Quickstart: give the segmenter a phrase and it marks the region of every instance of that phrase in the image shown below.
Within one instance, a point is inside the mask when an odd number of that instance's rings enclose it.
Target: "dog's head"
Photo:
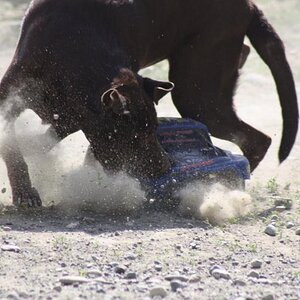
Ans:
[[[157,177],[167,172],[170,168],[170,163],[168,158],[158,141],[156,135],[156,130],[158,125],[156,111],[154,106],[160,99],[174,88],[173,84],[169,82],[155,81],[148,78],[144,78],[134,73],[128,69],[121,69],[119,73],[113,80],[109,87],[102,92],[99,99],[101,103],[101,109],[103,113],[103,125],[105,129],[104,133],[100,139],[105,148],[99,144],[97,148],[101,149],[101,153],[97,153],[97,149],[93,146],[97,159],[103,164],[105,168],[117,171],[124,169],[135,176],[142,177]]]

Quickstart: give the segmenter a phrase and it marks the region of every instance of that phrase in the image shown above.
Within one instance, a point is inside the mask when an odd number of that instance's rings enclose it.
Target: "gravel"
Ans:
[[[44,208],[30,216],[12,210],[1,216],[0,222],[5,226],[11,226],[12,230],[0,232],[1,257],[0,262],[0,294],[6,297],[9,292],[16,291],[19,298],[22,292],[27,293],[29,299],[37,299],[42,295],[54,299],[64,299],[71,294],[73,299],[100,299],[104,298],[125,300],[130,299],[197,299],[195,295],[201,294],[201,299],[219,299],[230,300],[240,297],[247,299],[260,299],[271,294],[277,299],[297,299],[298,287],[300,282],[297,271],[300,267],[300,254],[296,251],[299,241],[294,231],[283,226],[293,219],[293,224],[300,224],[297,215],[280,214],[276,222],[280,228],[281,236],[270,239],[263,233],[265,226],[258,218],[242,223],[232,224],[222,228],[213,227],[202,221],[193,221],[194,227],[189,229],[186,225],[187,219],[170,212],[163,213],[157,212],[146,213],[131,219],[135,223],[136,229],[128,229],[125,225],[128,221],[121,217],[110,218],[103,216],[98,220],[97,215],[78,212],[78,217],[67,216],[58,210]],[[66,230],[66,225],[77,222],[81,223],[77,228]],[[271,288],[269,293],[262,293],[258,286]],[[36,289],[27,284],[29,278],[38,288]],[[90,230],[101,227],[101,231],[95,234]],[[4,251],[5,247],[14,247],[9,251]],[[93,218],[83,223],[82,218]],[[289,291],[290,296],[284,296],[285,291]],[[12,251],[18,246],[19,252]],[[191,243],[198,246],[191,248]]]

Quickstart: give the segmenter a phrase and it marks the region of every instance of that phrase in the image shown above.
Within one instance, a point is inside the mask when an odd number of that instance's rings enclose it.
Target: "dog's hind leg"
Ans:
[[[170,59],[170,81],[174,82],[175,88],[172,93],[172,97],[175,105],[182,117],[188,117],[205,123],[208,127],[212,135],[218,138],[231,141],[239,146],[244,154],[248,158],[252,172],[264,156],[271,142],[269,137],[239,119],[235,111],[233,103],[233,96],[236,83],[238,76],[238,70],[240,63],[240,57],[243,45],[243,40],[241,37],[240,41],[235,40],[209,47],[205,47],[204,43],[197,42],[176,52]]]
[[[40,206],[42,203],[37,190],[32,186],[28,170],[28,167],[20,150],[18,144],[15,133],[14,123],[16,119],[23,110],[24,108],[21,101],[18,100],[18,94],[13,91],[18,89],[19,87],[15,80],[10,79],[15,78],[14,74],[9,70],[3,78],[0,84],[0,110],[3,120],[1,120],[4,128],[2,129],[1,136],[0,153],[6,165],[8,176],[12,191],[12,196],[13,204],[17,206],[21,206],[25,205],[30,207],[35,206]]]

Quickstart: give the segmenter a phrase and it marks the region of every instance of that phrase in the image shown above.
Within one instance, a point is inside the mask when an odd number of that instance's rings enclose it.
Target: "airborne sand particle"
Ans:
[[[207,219],[211,224],[218,225],[222,225],[232,219],[244,216],[251,212],[252,200],[250,195],[243,191],[235,190],[231,190],[220,184],[206,185],[200,182],[196,182],[189,185],[180,191],[178,195],[181,199],[180,210],[183,214],[187,214],[200,219]]]

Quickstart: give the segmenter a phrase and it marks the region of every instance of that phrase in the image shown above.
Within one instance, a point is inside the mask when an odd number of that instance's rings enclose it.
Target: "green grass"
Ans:
[[[279,192],[279,188],[280,186],[277,181],[276,178],[271,178],[267,183],[267,189],[269,193],[274,194]]]

